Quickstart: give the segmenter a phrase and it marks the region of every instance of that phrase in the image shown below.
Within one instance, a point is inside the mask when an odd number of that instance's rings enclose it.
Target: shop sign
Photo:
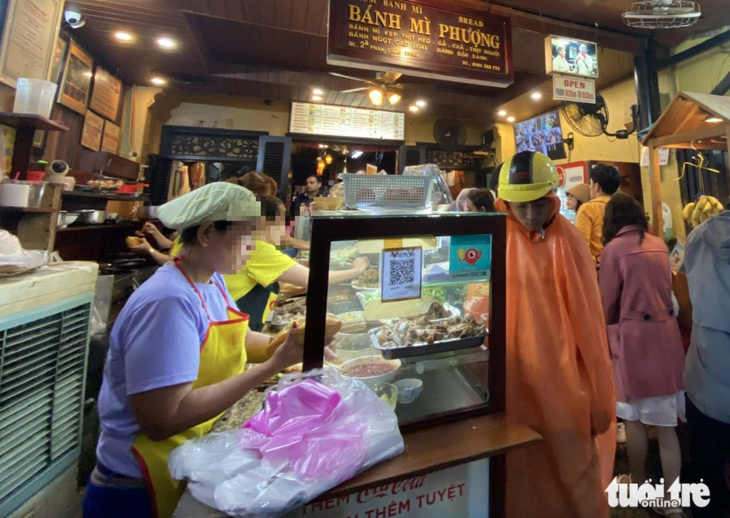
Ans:
[[[381,256],[381,269],[380,273],[381,283],[381,302],[388,302],[421,298],[423,253],[421,247],[412,247],[408,248],[392,248],[384,249]]]
[[[557,75],[553,77],[553,100],[571,101],[575,102],[584,103],[595,104],[596,100],[595,85],[595,81],[591,79],[577,78]]]
[[[598,78],[598,68],[597,43],[588,41],[574,39],[562,36],[551,35],[546,38],[545,45],[546,73],[572,74],[585,77]]]
[[[298,511],[287,516],[287,518],[301,517],[324,518],[396,518],[489,517],[489,458],[476,462],[381,486],[351,494],[307,504]]]
[[[510,19],[458,6],[446,6],[431,0],[408,1],[404,0],[329,0],[328,64],[373,70],[397,72],[449,81],[503,87],[513,84],[513,74]]]
[[[450,246],[449,271],[452,278],[456,280],[488,280],[491,267],[491,235],[470,235],[468,236],[452,236]]]

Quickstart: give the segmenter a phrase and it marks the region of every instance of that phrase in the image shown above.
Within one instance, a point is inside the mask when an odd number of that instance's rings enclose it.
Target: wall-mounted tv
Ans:
[[[555,111],[515,124],[514,127],[516,150],[518,152],[530,150],[542,152],[552,159],[557,160],[567,158],[563,141],[562,131],[559,113]]]

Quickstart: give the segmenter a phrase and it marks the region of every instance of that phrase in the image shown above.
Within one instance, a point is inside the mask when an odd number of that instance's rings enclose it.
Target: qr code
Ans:
[[[405,251],[394,254],[389,263],[390,265],[390,285],[405,285],[415,283],[415,251]]]

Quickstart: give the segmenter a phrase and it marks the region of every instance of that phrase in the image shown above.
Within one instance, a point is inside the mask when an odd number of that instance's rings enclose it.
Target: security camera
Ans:
[[[87,20],[82,20],[82,15],[78,12],[69,10],[64,13],[65,20],[71,28],[76,29],[80,28],[84,26]]]
[[[139,155],[140,154],[136,151],[130,151],[127,156],[130,158],[137,158]]]

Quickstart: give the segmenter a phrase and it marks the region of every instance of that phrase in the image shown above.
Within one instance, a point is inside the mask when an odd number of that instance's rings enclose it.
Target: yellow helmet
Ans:
[[[546,155],[533,151],[523,151],[515,155],[505,162],[500,171],[498,197],[508,202],[524,203],[536,200],[542,197],[559,187],[559,177],[555,165]]]

